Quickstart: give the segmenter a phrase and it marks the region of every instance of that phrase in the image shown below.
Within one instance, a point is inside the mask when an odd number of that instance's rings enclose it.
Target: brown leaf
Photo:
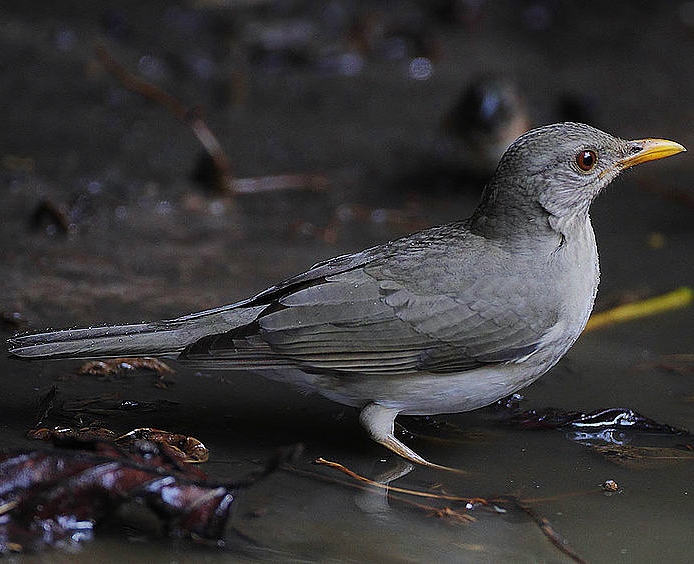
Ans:
[[[109,429],[95,426],[78,428],[61,426],[56,426],[52,428],[40,428],[29,431],[28,436],[33,439],[57,442],[68,440],[86,441],[102,441],[111,442],[128,451],[136,452],[141,441],[148,441],[153,443],[172,457],[187,463],[203,463],[209,459],[209,451],[201,441],[193,437],[152,428],[138,428],[119,436],[113,431]]]
[[[42,549],[47,546],[91,538],[94,528],[114,514],[120,505],[135,500],[151,509],[159,518],[170,537],[187,538],[220,544],[236,490],[243,486],[211,484],[200,470],[172,456],[149,441],[138,441],[134,450],[123,450],[110,441],[87,442],[73,441],[70,448],[9,452],[0,453],[0,553]]]
[[[52,428],[45,428],[33,429],[28,432],[28,437],[36,440],[53,441],[67,440],[72,439],[82,441],[109,441],[113,442],[116,438],[117,434],[109,429],[98,427],[88,427],[78,428],[56,426]]]
[[[174,370],[161,360],[151,357],[122,357],[117,358],[85,362],[79,368],[77,373],[98,376],[104,376],[118,374],[139,369],[152,371],[160,375],[173,374]]]
[[[209,458],[209,451],[202,442],[193,437],[152,428],[139,428],[122,435],[115,439],[115,443],[119,446],[130,449],[139,441],[146,440],[156,443],[158,446],[166,448],[171,455],[181,459],[187,463],[201,463],[206,462]]]

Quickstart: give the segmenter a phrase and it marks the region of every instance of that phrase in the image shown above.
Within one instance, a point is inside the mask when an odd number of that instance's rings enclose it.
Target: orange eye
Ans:
[[[576,163],[580,169],[586,172],[590,171],[597,163],[597,157],[596,153],[592,150],[583,150],[578,153],[576,157]]]

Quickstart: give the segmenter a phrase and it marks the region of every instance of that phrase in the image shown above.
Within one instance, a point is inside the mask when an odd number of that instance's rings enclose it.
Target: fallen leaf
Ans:
[[[173,374],[174,370],[161,360],[151,357],[121,357],[119,358],[91,361],[85,363],[78,368],[78,373],[97,376],[104,376],[118,374],[139,369],[148,370],[160,375]]]
[[[33,439],[52,441],[76,440],[81,441],[104,441],[111,442],[124,449],[132,451],[137,451],[139,442],[144,441],[152,442],[162,449],[166,450],[167,454],[186,463],[199,463],[206,462],[209,458],[209,451],[201,441],[193,437],[153,428],[138,428],[120,436],[110,429],[94,426],[77,428],[56,426],[52,428],[40,428],[29,431],[28,436]]]
[[[206,462],[209,458],[209,451],[201,441],[193,437],[152,428],[138,428],[116,438],[114,442],[119,446],[126,448],[130,448],[138,442],[144,440],[153,442],[160,446],[164,446],[168,449],[169,453],[187,463],[201,463]]]
[[[201,470],[170,455],[168,451],[148,441],[136,441],[135,448],[123,449],[111,442],[59,441],[64,448],[0,453],[0,553],[39,550],[49,546],[75,543],[92,538],[95,528],[110,517],[125,503],[135,501],[153,511],[170,537],[191,539],[219,545],[223,543],[224,530],[237,491],[251,484],[249,479],[243,486],[211,484]]]

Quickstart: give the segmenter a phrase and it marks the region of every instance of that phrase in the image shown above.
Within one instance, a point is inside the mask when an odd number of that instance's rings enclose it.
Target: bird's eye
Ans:
[[[593,169],[597,162],[597,156],[594,150],[581,150],[576,156],[576,163],[579,168],[583,171],[587,172]]]

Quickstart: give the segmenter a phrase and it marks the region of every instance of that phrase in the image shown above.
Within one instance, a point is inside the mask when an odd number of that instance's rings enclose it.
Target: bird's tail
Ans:
[[[129,356],[173,356],[178,354],[188,345],[207,335],[225,332],[255,320],[259,308],[227,307],[206,311],[171,320],[126,325],[80,328],[21,335],[9,339],[9,353],[14,356],[27,359],[98,358]]]

